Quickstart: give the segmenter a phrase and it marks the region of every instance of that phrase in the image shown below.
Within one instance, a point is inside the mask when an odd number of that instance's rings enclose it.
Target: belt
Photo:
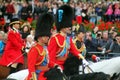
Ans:
[[[57,57],[56,59],[61,61],[65,61],[67,58],[67,56],[63,56],[61,57]]]
[[[45,71],[49,70],[49,69],[48,65],[44,66],[36,66],[36,68],[35,66],[36,70],[40,70]]]

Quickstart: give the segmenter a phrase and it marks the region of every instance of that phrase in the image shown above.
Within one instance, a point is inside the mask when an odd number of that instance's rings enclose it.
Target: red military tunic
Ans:
[[[65,58],[61,59],[63,58],[59,59],[61,58],[56,56],[60,53],[58,52],[61,52],[63,48],[65,45],[64,46],[66,38],[67,37],[65,37],[59,33],[57,34],[52,37],[51,38],[48,45],[48,49],[50,58],[50,66],[52,67],[56,65],[54,64],[57,64],[61,66],[62,69],[63,67],[63,65],[66,59],[63,59],[68,57],[68,54],[69,52],[78,57],[80,56],[77,54],[81,53],[76,49],[74,44],[71,37],[70,39],[69,37],[70,41],[69,48],[67,50],[66,54],[63,56],[61,56]]]
[[[0,65],[6,66],[10,63],[12,62],[15,63],[22,63],[23,64],[24,63],[24,59],[22,55],[22,50],[21,52],[23,45],[24,47],[24,43],[19,32],[16,31],[11,29],[8,33],[8,37],[6,38],[8,38],[7,42],[5,46],[5,50],[4,51],[1,59],[0,60]]]
[[[44,46],[42,46],[37,43],[36,45],[31,48],[28,54],[28,66],[29,74],[27,78],[25,79],[27,80],[31,80],[33,77],[34,76],[35,78],[36,74],[36,70],[41,69],[39,74],[38,75],[37,74],[38,78],[37,80],[45,80],[47,79],[43,76],[45,71],[49,70],[48,65],[48,63],[45,63],[47,64],[43,66],[42,64],[44,61],[45,57],[47,54],[46,50],[42,47]],[[39,67],[42,67],[40,66],[45,67],[44,69]],[[35,73],[35,77],[34,75]]]

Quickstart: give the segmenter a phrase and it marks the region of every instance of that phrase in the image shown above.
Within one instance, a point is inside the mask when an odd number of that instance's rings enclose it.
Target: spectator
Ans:
[[[28,7],[28,5],[25,1],[22,5],[21,12],[20,10],[21,14],[20,16],[22,20],[27,20],[28,16],[28,9],[27,11]]]
[[[32,47],[34,43],[35,43],[34,38],[35,31],[33,30],[31,30],[30,33],[31,34],[27,36],[26,41],[25,52],[28,53],[30,48]]]
[[[105,14],[107,16],[108,20],[106,21],[112,21],[112,16],[113,12],[112,5],[111,3],[108,7],[108,8]]]
[[[22,39],[26,40],[26,37],[30,34],[30,30],[31,26],[29,23],[30,22],[25,22],[21,27],[21,32],[20,32],[22,36]]]
[[[103,15],[102,13],[103,17],[102,15],[102,20],[106,22],[107,21],[107,17],[106,17],[105,13],[107,10],[107,4],[108,3],[104,2],[102,4],[102,9]]]
[[[6,12],[9,20],[11,20],[12,19],[14,14],[15,14],[15,9],[13,4],[11,0],[9,0],[7,5],[6,8]]]
[[[90,52],[96,52],[97,50],[97,39],[93,38],[92,37],[91,33],[90,32],[86,32],[85,44],[87,52],[87,53]]]
[[[82,7],[81,9],[82,5],[79,1],[76,5],[75,10],[75,16],[79,16],[77,15],[81,16]]]
[[[120,5],[119,4],[115,4],[115,8],[114,13],[115,21],[120,21]]]
[[[113,41],[110,46],[110,49],[105,52],[109,54],[109,52],[116,53],[120,53],[120,35],[116,35],[115,39],[113,39]],[[114,55],[114,54],[113,53],[113,55]]]
[[[82,21],[84,21],[82,22],[89,21],[88,19],[88,15],[87,12],[88,10],[86,5],[85,4],[81,12],[82,14],[81,13],[82,17]]]
[[[92,11],[88,14],[89,16],[89,21],[95,24],[96,24],[97,18],[97,13],[96,15],[95,10],[92,6]]]
[[[108,32],[109,31],[104,31],[102,36],[102,40],[99,42],[98,47],[98,51],[102,51],[105,47],[106,51],[110,49],[110,44],[112,43],[112,39],[110,37],[109,39]]]
[[[92,38],[96,38],[97,37],[97,33],[99,29],[97,28],[99,27],[95,26],[92,31]]]
[[[97,15],[97,23],[101,20],[102,16],[102,12],[103,14],[102,9],[101,3],[100,3],[95,7],[95,11]]]
[[[41,8],[42,8],[43,3],[42,2],[38,2],[35,7],[34,14],[36,20],[38,17],[42,12]]]

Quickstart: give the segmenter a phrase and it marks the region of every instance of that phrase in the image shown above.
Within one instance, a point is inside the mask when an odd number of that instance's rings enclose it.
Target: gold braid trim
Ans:
[[[84,44],[83,46],[82,44],[81,48],[78,49],[81,53],[85,48]]]
[[[76,45],[77,38],[76,37],[73,41],[75,48],[79,51]]]
[[[66,43],[65,39],[62,46],[61,44],[60,46],[60,44],[57,37],[55,35],[55,39],[59,47],[64,47]]]
[[[32,78],[31,76],[30,80],[37,80],[37,77],[35,72],[32,72]]]
[[[85,46],[86,45],[82,45],[79,49],[78,47],[77,49],[76,42],[78,39],[77,38],[73,41],[76,48],[79,52],[82,52],[84,50]]]
[[[76,45],[77,38],[72,42],[74,42],[75,48],[80,52]],[[81,55],[83,54],[78,54],[80,60],[81,58],[83,61],[84,57],[84,56]]]
[[[78,54],[80,60],[81,58],[82,60],[85,59],[81,54]]]
[[[43,48],[42,54],[40,51],[38,47],[36,45],[35,47],[37,50],[40,56],[44,56],[44,57],[40,62],[35,65],[37,65],[41,64],[44,60],[46,53],[46,52]]]

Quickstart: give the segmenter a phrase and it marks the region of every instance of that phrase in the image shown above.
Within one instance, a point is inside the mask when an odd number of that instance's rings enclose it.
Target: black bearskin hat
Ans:
[[[39,39],[37,38],[39,37],[46,36],[50,36],[51,34],[51,29],[53,25],[54,21],[53,16],[51,14],[47,13],[44,13],[40,15],[37,21],[35,33],[35,40]]]
[[[58,31],[59,31],[63,28],[72,27],[73,13],[73,8],[68,5],[62,5],[62,6],[58,8],[56,16],[55,20],[56,18],[55,22],[56,20],[56,26]]]

